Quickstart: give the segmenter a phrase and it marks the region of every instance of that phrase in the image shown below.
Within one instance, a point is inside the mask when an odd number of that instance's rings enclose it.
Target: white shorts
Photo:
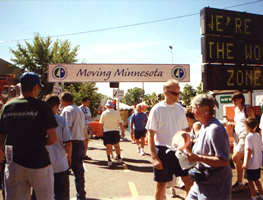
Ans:
[[[46,167],[37,169],[27,168],[20,165],[14,162],[10,162],[12,163],[6,165],[5,172],[5,185],[6,199],[15,200],[17,199],[22,200],[27,200],[31,199],[31,186],[35,190],[37,200],[54,200],[54,175],[52,166],[50,165]]]
[[[241,139],[240,138],[238,142],[234,142],[234,146],[233,151],[235,154],[237,152],[244,153],[244,150],[245,140],[246,139],[242,138]]]

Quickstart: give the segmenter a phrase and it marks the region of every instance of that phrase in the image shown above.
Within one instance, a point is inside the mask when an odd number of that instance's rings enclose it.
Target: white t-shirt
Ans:
[[[103,124],[103,130],[104,132],[111,131],[119,131],[120,123],[122,123],[121,117],[119,111],[112,109],[106,109],[102,114],[99,122]]]
[[[85,118],[84,114],[77,106],[73,104],[74,105],[69,105],[63,108],[61,115],[62,116],[66,118],[69,127],[72,139],[73,140],[85,140],[84,134],[85,122]]]
[[[155,145],[164,146],[171,146],[173,136],[174,136],[177,131],[184,129],[188,127],[187,119],[186,118],[185,111],[183,107],[177,103],[173,104],[174,105],[169,105],[162,101],[154,106],[151,110],[149,116],[146,126],[146,129],[156,131],[155,138]]]
[[[263,146],[260,134],[258,133],[249,133],[246,138],[245,141],[245,148],[246,149],[244,150],[250,149],[252,150],[252,154],[248,164],[248,169],[259,169],[262,165],[262,156]],[[245,158],[246,160],[247,156],[246,150],[245,152]]]
[[[78,107],[82,110],[83,114],[84,112],[85,120],[85,125],[87,126],[89,123],[89,117],[91,117],[91,113],[89,107],[85,107],[82,105]]]
[[[247,133],[245,125],[246,118],[245,113],[245,109],[243,108],[244,109],[240,112],[238,108],[239,107],[235,107],[235,114],[234,118],[235,124],[235,132],[240,140],[240,138],[245,138],[247,134]]]
[[[56,173],[66,171],[69,167],[66,155],[65,147],[64,146],[64,142],[70,141],[71,139],[71,137],[69,129],[66,121],[65,118],[58,115],[55,115],[55,116],[58,126],[56,129],[57,139],[58,137],[58,142],[55,144],[50,145],[46,145],[47,151],[49,152],[51,163],[55,174]]]

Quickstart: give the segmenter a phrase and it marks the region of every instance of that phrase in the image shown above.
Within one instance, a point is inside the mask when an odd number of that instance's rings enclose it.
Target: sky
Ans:
[[[263,14],[263,0],[152,0],[47,0],[43,1],[35,0],[0,0],[0,58],[5,60],[11,62],[12,56],[10,49],[17,49],[18,42],[23,45],[25,41],[32,42],[35,34],[39,33],[41,37],[50,36],[53,42],[57,39],[64,41],[67,40],[71,42],[72,47],[79,45],[79,49],[77,58],[79,63],[127,63],[136,64],[140,63],[153,64],[190,64],[190,84],[195,88],[201,83],[201,46],[200,23],[200,10],[205,7],[225,9],[252,13],[257,14]],[[137,87],[144,88],[147,95],[153,92],[162,93],[162,83],[132,83],[120,83],[120,89],[127,91],[127,89]],[[109,88],[109,83],[97,83],[98,91],[108,96],[112,96],[113,89]],[[182,89],[185,84],[181,84]],[[172,45],[172,49],[168,47]]]

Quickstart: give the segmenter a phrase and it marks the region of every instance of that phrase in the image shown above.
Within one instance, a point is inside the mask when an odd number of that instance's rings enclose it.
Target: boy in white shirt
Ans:
[[[255,187],[254,183],[255,183],[260,195],[260,198],[263,199],[263,193],[262,186],[259,179],[260,179],[260,168],[262,164],[262,153],[263,147],[261,138],[260,134],[256,132],[257,124],[257,122],[255,118],[250,118],[250,117],[245,120],[246,127],[248,134],[246,137],[245,142],[245,153],[244,162],[242,167],[246,170],[245,173],[245,178],[247,178],[248,182],[249,189],[251,197],[252,200],[257,200]]]

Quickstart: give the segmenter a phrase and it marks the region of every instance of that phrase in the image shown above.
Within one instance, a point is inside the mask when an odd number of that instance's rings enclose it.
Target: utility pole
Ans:
[[[173,57],[174,57],[173,52],[173,46],[170,45],[169,48],[171,51],[171,64],[174,64]]]

